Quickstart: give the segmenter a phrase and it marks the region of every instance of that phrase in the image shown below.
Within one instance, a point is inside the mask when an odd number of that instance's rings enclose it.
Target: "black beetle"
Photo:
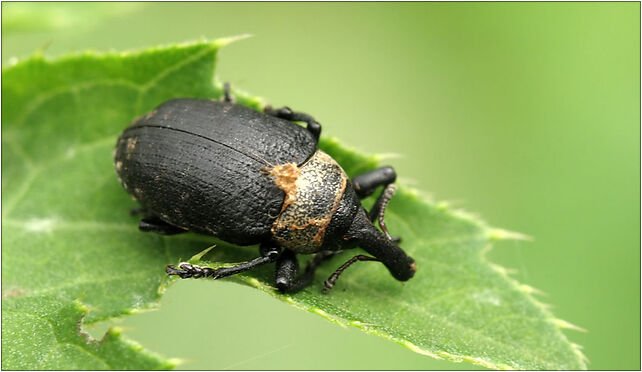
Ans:
[[[180,262],[178,269],[168,264],[166,273],[184,278],[210,277],[216,279],[235,274],[266,263],[275,262],[276,287],[283,292],[296,292],[310,283],[319,264],[343,249],[359,246],[374,257],[358,254],[340,267],[324,282],[324,292],[333,287],[338,277],[348,266],[357,261],[381,261],[397,280],[406,281],[414,275],[417,265],[397,244],[398,240],[389,235],[383,221],[384,211],[395,190],[396,175],[392,167],[384,167],[358,176],[350,180],[336,161],[317,147],[321,126],[311,116],[293,111],[286,107],[276,110],[266,106],[264,113],[233,103],[226,83],[224,98],[220,101],[184,98],[167,101],[148,114],[136,119],[119,137],[115,152],[115,167],[121,184],[130,195],[141,204],[143,216],[139,225],[140,230],[169,235],[190,231],[214,236],[237,245],[259,245],[260,257],[235,266],[214,269]],[[379,185],[385,187],[370,212],[361,207],[360,199],[371,195]],[[309,262],[303,274],[297,276],[298,266],[296,254],[316,254]],[[378,219],[383,234],[372,223]],[[306,122],[305,128],[293,122]]]

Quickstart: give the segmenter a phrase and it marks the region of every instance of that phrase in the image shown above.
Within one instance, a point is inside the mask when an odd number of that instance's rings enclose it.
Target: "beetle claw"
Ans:
[[[176,269],[174,265],[167,265],[166,268],[166,273],[169,275],[177,275],[181,278],[184,279],[189,278],[193,276],[193,273],[189,270],[185,270],[185,268],[182,264],[179,264],[179,269]]]
[[[166,273],[169,275],[177,275],[181,277],[181,278],[185,278],[190,276],[192,275],[186,276],[187,272],[179,269],[177,269],[173,266],[175,265],[167,265],[166,268]]]

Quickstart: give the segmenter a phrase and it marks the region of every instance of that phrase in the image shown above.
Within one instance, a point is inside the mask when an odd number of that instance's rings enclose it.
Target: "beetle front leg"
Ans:
[[[368,213],[369,218],[373,223],[377,219],[381,228],[381,229],[388,238],[398,243],[402,240],[398,237],[392,237],[389,233],[385,224],[384,219],[385,210],[389,202],[394,195],[396,191],[396,184],[389,184],[382,192],[377,200],[374,205]]]
[[[280,256],[276,263],[275,276],[275,284],[279,291],[283,293],[294,293],[299,291],[308,286],[312,282],[316,270],[322,262],[329,260],[341,251],[323,251],[314,255],[307,265],[303,274],[296,279],[299,265],[296,255],[293,251],[286,249]]]
[[[321,131],[321,125],[311,116],[307,114],[300,112],[296,112],[292,111],[289,107],[283,107],[279,109],[273,109],[270,105],[264,107],[264,113],[273,116],[283,119],[293,121],[299,121],[308,123],[306,129],[311,133],[318,142]]]
[[[396,179],[396,173],[393,168],[389,166],[385,166],[359,175],[353,178],[352,182],[356,193],[362,199],[372,194],[380,186],[386,186],[382,192],[368,214],[370,221],[378,220],[380,226],[382,230],[389,239],[400,243],[400,238],[391,236],[388,231],[384,221],[384,216],[385,210],[389,202],[396,192],[396,187],[393,183]]]
[[[279,256],[280,248],[261,244],[260,248],[261,257],[233,266],[227,267],[223,267],[215,269],[207,267],[202,267],[198,265],[193,265],[187,262],[182,262],[179,264],[177,269],[172,265],[167,265],[166,272],[169,275],[177,275],[182,278],[201,278],[210,277],[214,279],[218,279],[246,271],[258,266],[276,261]]]
[[[353,257],[341,266],[326,280],[324,282],[323,292],[326,293],[333,288],[340,275],[344,272],[343,271],[356,262],[361,261],[381,261],[374,257],[363,255],[358,255]]]

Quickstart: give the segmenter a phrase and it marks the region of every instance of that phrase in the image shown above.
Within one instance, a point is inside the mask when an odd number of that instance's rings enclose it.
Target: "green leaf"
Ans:
[[[111,329],[102,341],[93,340],[79,331],[79,325],[131,313],[155,306],[168,281],[163,266],[192,256],[217,242],[202,264],[218,265],[255,258],[256,247],[240,248],[196,234],[162,237],[137,231],[137,218],[127,212],[137,206],[118,185],[112,163],[112,152],[117,135],[133,119],[172,97],[220,97],[220,86],[213,83],[216,51],[229,39],[152,49],[138,53],[74,55],[53,61],[34,56],[3,71],[2,182],[3,221],[2,225],[3,337],[2,367],[6,369],[145,369],[170,367],[174,362],[149,354]],[[402,186],[385,213],[389,229],[403,238],[402,247],[418,262],[417,276],[406,283],[397,282],[379,263],[362,263],[352,266],[328,295],[321,294],[322,280],[357,251],[343,253],[321,268],[313,285],[294,295],[280,295],[272,287],[273,267],[265,267],[226,279],[251,285],[297,307],[322,316],[340,325],[353,326],[396,342],[427,356],[470,362],[490,368],[555,369],[585,369],[582,353],[560,331],[572,325],[557,319],[531,296],[532,289],[511,279],[503,269],[486,261],[483,255],[493,241],[521,236],[492,228],[473,217],[431,201]],[[324,138],[320,145],[352,175],[377,167],[379,157],[362,155],[341,146],[336,140]],[[237,93],[238,102],[258,109],[261,101]]]
[[[3,71],[2,182],[2,242],[3,246],[2,277],[4,298],[2,302],[3,342],[2,367],[6,369],[36,369],[54,367],[60,369],[149,369],[170,367],[174,362],[139,352],[138,347],[124,340],[112,330],[102,342],[89,341],[78,332],[78,321],[90,323],[152,306],[159,300],[161,284],[165,281],[164,265],[203,247],[207,240],[199,237],[181,237],[172,240],[138,232],[136,218],[128,213],[136,205],[122,190],[115,177],[112,154],[117,134],[137,115],[174,96],[214,96],[220,93],[211,83],[216,51],[220,43],[198,43],[131,54],[82,54],[51,61],[38,57],[31,58]]]

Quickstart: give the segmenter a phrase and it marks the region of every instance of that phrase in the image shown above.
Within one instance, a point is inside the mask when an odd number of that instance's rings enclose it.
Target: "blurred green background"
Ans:
[[[583,345],[592,369],[640,369],[640,3],[90,3],[2,3],[2,62],[40,52],[52,56],[90,49],[100,51],[134,49],[155,45],[251,33],[254,37],[225,47],[219,55],[218,78],[248,92],[265,97],[275,105],[286,105],[315,115],[324,126],[324,133],[366,152],[395,153],[403,156],[389,160],[405,183],[480,215],[490,224],[531,235],[535,241],[502,243],[489,253],[492,261],[517,270],[514,277],[547,293],[541,300],[552,305],[555,315],[587,329],[588,333],[566,332],[571,341]],[[110,322],[126,328],[126,334],[155,352],[184,359],[183,369],[458,369],[474,366],[434,360],[355,329],[343,329],[312,314],[302,312],[254,290],[230,283],[209,281],[181,281],[166,292],[159,309]],[[97,335],[107,324],[89,327]]]

